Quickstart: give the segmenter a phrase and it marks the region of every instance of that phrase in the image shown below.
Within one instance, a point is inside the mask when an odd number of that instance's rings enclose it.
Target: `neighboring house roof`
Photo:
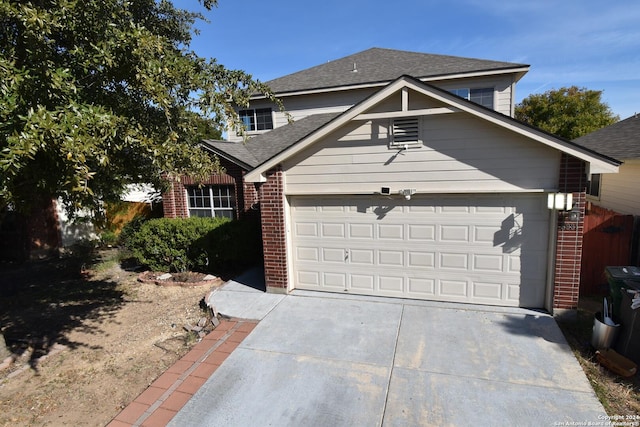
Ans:
[[[528,71],[530,65],[471,58],[421,53],[379,48],[372,48],[358,53],[266,82],[273,92],[277,94],[306,91],[318,91],[343,87],[379,85],[385,85],[403,75],[409,75],[424,81],[436,79],[494,74],[510,71],[518,74],[517,81]]]
[[[203,141],[204,146],[215,153],[236,163],[248,170],[252,169],[281,152],[298,141],[304,138],[317,129],[325,125],[341,114],[338,112],[312,115],[283,126],[274,129],[266,133],[251,138],[245,142],[234,142],[210,140]]]
[[[246,181],[264,181],[264,173],[283,161],[304,149],[319,139],[347,123],[388,97],[406,87],[424,94],[449,106],[452,111],[465,112],[506,129],[525,136],[590,163],[593,173],[617,172],[620,162],[582,146],[527,125],[510,117],[461,98],[449,92],[422,82],[410,76],[402,76],[384,88],[343,113],[310,116],[297,122],[299,124],[306,121],[302,127],[303,131],[297,132],[292,130],[295,124],[288,125],[258,136],[250,140],[247,144],[262,147],[262,162],[245,176]],[[279,148],[267,149],[269,143],[276,143]],[[313,129],[313,124],[319,126]]]
[[[606,155],[618,159],[633,159],[640,158],[640,118],[637,114],[626,119],[578,138],[574,140],[575,143]]]

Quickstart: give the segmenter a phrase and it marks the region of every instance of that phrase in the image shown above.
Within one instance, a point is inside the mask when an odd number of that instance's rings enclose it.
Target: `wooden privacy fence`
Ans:
[[[636,264],[636,257],[633,253],[637,251],[633,246],[637,246],[636,229],[633,215],[623,215],[592,204],[588,209],[585,216],[581,270],[580,295],[605,295],[608,291],[608,284],[604,273],[607,266],[623,266]]]

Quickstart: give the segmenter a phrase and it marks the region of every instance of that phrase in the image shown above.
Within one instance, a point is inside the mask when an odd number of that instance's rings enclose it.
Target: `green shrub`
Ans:
[[[100,244],[104,246],[114,246],[116,245],[118,241],[118,237],[116,233],[116,232],[110,230],[106,230],[101,232],[99,236],[100,240]]]
[[[210,270],[218,272],[237,272],[242,269],[249,267],[258,263],[262,260],[261,230],[259,221],[251,220],[237,220],[222,224],[218,227],[211,231],[202,239],[197,243],[198,247],[204,249],[208,256]]]
[[[149,220],[141,224],[139,230],[127,238],[127,245],[138,262],[155,271],[164,271],[177,272],[190,270],[199,271],[208,271],[209,257],[206,246],[202,244],[209,232],[230,221],[225,218],[201,218],[195,217],[184,219],[173,219],[165,218]]]
[[[135,217],[124,225],[118,236],[118,243],[128,249],[132,249],[132,240],[133,236],[137,233],[145,222],[149,220],[149,218],[145,216],[140,215]]]

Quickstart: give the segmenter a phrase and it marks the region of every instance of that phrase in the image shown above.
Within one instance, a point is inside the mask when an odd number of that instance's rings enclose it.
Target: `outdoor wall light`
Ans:
[[[572,210],[573,206],[573,193],[548,193],[548,201],[547,208],[553,210]]]
[[[568,215],[568,220],[571,222],[578,222],[580,218],[580,210],[578,204],[576,203],[571,210]]]
[[[413,194],[414,195],[416,193],[416,189],[404,189],[399,191],[399,194],[403,195],[406,200],[410,200]]]

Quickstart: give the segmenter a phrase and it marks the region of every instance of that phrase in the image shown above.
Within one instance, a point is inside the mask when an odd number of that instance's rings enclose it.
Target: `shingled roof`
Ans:
[[[326,113],[309,116],[259,135],[255,136],[244,142],[234,142],[211,140],[204,140],[203,145],[212,151],[237,163],[244,165],[247,170],[254,168],[302,139],[331,121],[342,113]]]
[[[482,72],[503,71],[512,69],[524,74],[530,65],[506,62],[404,51],[379,48],[372,48],[361,52],[333,61],[265,82],[276,94],[304,91],[328,89],[345,86],[377,84],[386,84],[403,75],[410,75],[418,79],[424,79]]]
[[[635,115],[626,119],[581,137],[574,140],[575,143],[605,155],[618,159],[629,159],[640,158],[640,116]]]

